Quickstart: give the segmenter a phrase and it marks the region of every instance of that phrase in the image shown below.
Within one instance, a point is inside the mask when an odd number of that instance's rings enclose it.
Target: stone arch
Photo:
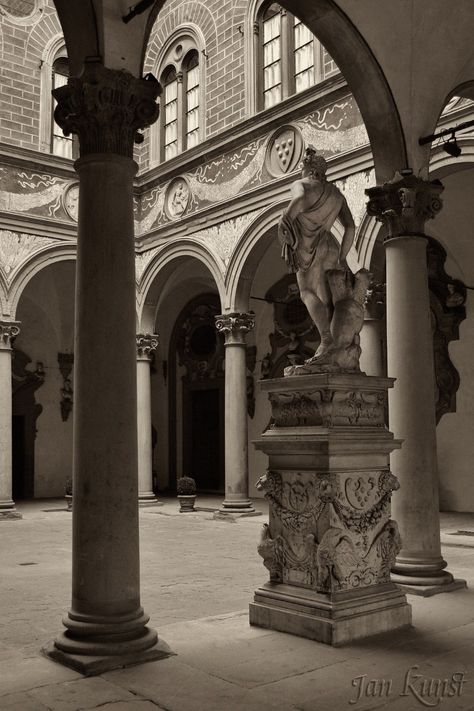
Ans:
[[[185,239],[175,243],[171,243],[158,251],[146,267],[140,280],[137,309],[138,313],[138,329],[143,332],[152,332],[155,322],[155,316],[159,306],[160,294],[170,275],[176,266],[176,260],[196,259],[208,269],[215,283],[222,305],[225,305],[224,267],[223,263],[203,244],[191,239]]]
[[[9,313],[8,300],[7,296],[8,292],[8,285],[6,280],[4,276],[0,270],[0,316],[5,316]]]
[[[286,197],[274,203],[262,212],[256,218],[246,229],[235,247],[228,265],[225,281],[226,289],[226,310],[233,311],[247,311],[250,307],[250,292],[255,274],[259,264],[270,243],[276,238],[275,230],[283,210],[288,204],[288,198]],[[341,241],[343,233],[342,224],[337,220],[332,229],[337,238]]]
[[[63,35],[58,15],[55,10],[50,10],[42,13],[41,19],[33,28],[29,34],[25,54],[28,55],[36,55],[42,58],[44,50],[48,45],[52,41],[59,35]]]
[[[46,267],[57,262],[66,261],[76,261],[76,247],[75,243],[58,243],[60,244],[49,245],[33,255],[25,262],[15,275],[10,287],[8,297],[8,304],[12,318],[15,318],[16,313],[21,296],[31,279],[39,272]]]
[[[283,209],[288,204],[288,198],[274,203],[257,216],[244,232],[234,249],[228,267],[226,275],[226,309],[230,311],[248,311],[251,286],[259,263],[274,237],[271,231],[277,224]]]

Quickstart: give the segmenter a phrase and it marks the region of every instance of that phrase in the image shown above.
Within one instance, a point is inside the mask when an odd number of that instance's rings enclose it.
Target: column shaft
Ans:
[[[76,304],[75,380],[76,400],[74,423],[74,444],[73,612],[103,615],[126,614],[139,607],[136,404],[135,299],[132,181],[136,166],[130,159],[113,155],[96,155],[81,159],[77,164],[80,180],[80,193]]]
[[[253,509],[252,505],[248,495],[248,445],[247,422],[246,373],[246,349],[245,344],[229,344],[225,346],[226,359],[225,364],[225,499],[222,506],[225,510],[240,509]]]
[[[137,362],[137,420],[138,442],[138,474],[139,506],[159,503],[153,491],[152,448],[152,425],[151,402],[150,361],[150,352],[156,348],[157,339],[147,334],[145,335],[137,335],[137,346],[139,354]]]
[[[216,316],[216,329],[225,334],[225,498],[221,507],[221,512],[241,514],[256,514],[255,510],[249,498],[248,467],[248,447],[246,361],[246,349],[245,336],[254,326],[254,313],[234,313]]]
[[[387,294],[387,342],[388,374],[396,379],[393,391],[389,391],[389,406],[390,428],[403,442],[401,449],[392,453],[392,468],[400,482],[400,489],[394,494],[392,504],[393,517],[398,522],[402,541],[402,549],[397,559],[395,580],[415,584],[439,584],[452,581],[452,576],[443,570],[446,564],[441,555],[440,546],[438,486],[437,475],[433,345],[432,341],[426,259],[426,240],[417,236],[401,236],[386,241]]]

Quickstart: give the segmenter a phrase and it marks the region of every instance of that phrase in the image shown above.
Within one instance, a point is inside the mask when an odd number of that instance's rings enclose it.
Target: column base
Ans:
[[[444,569],[448,563],[440,556],[424,558],[407,552],[397,557],[390,577],[392,581],[400,586],[406,593],[429,596],[466,587],[466,582],[462,580],[454,580],[453,575]]]
[[[318,593],[312,590],[278,583],[266,583],[255,592],[254,602],[249,605],[249,621],[252,625],[296,635],[334,646],[338,646],[373,635],[405,627],[411,625],[411,607],[407,602],[405,596],[395,584],[387,583],[358,590],[326,594]]]
[[[445,577],[440,580],[441,576],[436,578],[436,580],[430,580],[426,578],[415,578],[407,576],[391,573],[391,580],[398,585],[401,590],[405,593],[419,596],[428,597],[441,593],[451,592],[460,589],[467,588],[467,584],[465,580],[461,579],[454,579],[450,573],[446,573]]]
[[[219,513],[227,514],[231,514],[235,516],[251,516],[262,515],[256,511],[252,503],[249,499],[231,500],[225,499],[218,510]]]
[[[157,506],[161,506],[165,504],[158,500],[153,492],[145,492],[143,493],[139,493],[138,502],[140,508],[146,506],[151,506],[149,505]]]
[[[164,640],[159,640],[150,648],[140,651],[133,651],[126,653],[115,655],[83,655],[66,652],[56,646],[56,642],[51,640],[41,650],[44,655],[56,662],[73,669],[86,676],[92,676],[101,674],[105,672],[120,668],[136,665],[169,657],[175,655]],[[59,637],[57,641],[60,642],[62,637],[66,637],[67,633],[65,633]]]
[[[10,500],[11,501],[0,501],[0,520],[9,520],[22,519],[23,517],[21,513],[16,509],[14,501]]]

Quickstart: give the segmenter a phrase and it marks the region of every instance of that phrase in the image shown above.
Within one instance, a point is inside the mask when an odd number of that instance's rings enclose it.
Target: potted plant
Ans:
[[[65,494],[65,498],[67,503],[67,510],[70,511],[72,510],[73,498],[72,493],[73,495],[72,482],[72,477],[68,477],[66,480]]]
[[[196,485],[195,481],[192,477],[184,476],[177,479],[177,495],[180,505],[180,512],[186,512],[193,511],[196,497]]]

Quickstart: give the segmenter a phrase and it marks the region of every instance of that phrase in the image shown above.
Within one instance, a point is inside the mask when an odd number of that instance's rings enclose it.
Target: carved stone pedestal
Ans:
[[[390,579],[390,571],[401,545],[396,522],[390,519],[391,492],[399,487],[389,468],[389,453],[401,445],[385,427],[384,414],[387,392],[394,380],[357,374],[321,373],[261,381],[262,390],[268,392],[272,408],[273,424],[255,445],[269,455],[269,471],[258,482],[270,504],[270,523],[264,527],[258,551],[270,573],[270,581],[257,590],[250,606],[250,624],[291,633],[334,645],[347,643],[355,639],[411,624],[411,609],[404,594]]]

